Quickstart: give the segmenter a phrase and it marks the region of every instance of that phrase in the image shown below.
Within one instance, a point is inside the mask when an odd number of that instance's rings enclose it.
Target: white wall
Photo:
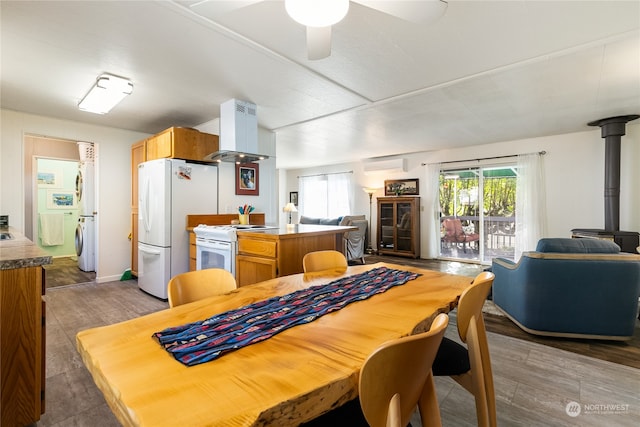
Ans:
[[[98,213],[97,222],[97,282],[118,280],[126,268],[130,268],[130,242],[128,238],[130,226],[131,174],[131,144],[148,136],[147,134],[62,120],[7,110],[0,110],[0,212],[10,215],[10,224],[24,233],[25,185],[31,185],[24,180],[23,138],[24,134],[32,134],[72,140],[93,142],[97,144],[98,161],[96,167],[98,195],[97,206]]]
[[[254,212],[264,212],[266,224],[277,224],[279,220],[278,215],[278,206],[277,189],[278,181],[276,177],[275,160],[275,134],[260,127],[258,133],[258,143],[259,153],[270,157],[258,163],[259,179],[259,196],[235,195],[235,164],[222,162],[219,166],[219,176],[218,213],[238,213],[238,207],[247,203],[256,208]],[[219,135],[219,120],[218,118],[194,127],[203,132]]]
[[[424,197],[430,189],[426,188],[425,168],[422,163],[430,163],[529,153],[543,150],[547,152],[544,158],[546,186],[547,237],[569,237],[572,228],[604,228],[604,140],[600,136],[600,128],[595,128],[589,131],[446,150],[411,154],[400,157],[407,159],[407,172],[391,173],[364,174],[362,162],[303,169],[289,170],[281,177],[283,190],[279,196],[281,203],[290,191],[298,191],[297,176],[353,170],[356,200],[354,214],[369,214],[369,200],[362,187],[382,187],[385,179],[420,178],[420,195]],[[640,124],[632,123],[627,124],[627,135],[622,137],[621,152],[621,180],[620,229],[626,231],[640,231]],[[376,218],[375,197],[384,195],[382,188],[374,196],[372,242],[376,241],[375,230]],[[427,237],[423,227],[421,247],[427,247]],[[427,219],[423,212],[421,219],[422,225]],[[477,164],[476,161],[454,166]]]

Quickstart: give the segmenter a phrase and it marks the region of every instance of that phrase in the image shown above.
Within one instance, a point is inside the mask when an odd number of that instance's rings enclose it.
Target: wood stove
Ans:
[[[605,209],[605,229],[571,229],[573,238],[593,238],[610,240],[620,246],[622,252],[635,253],[640,245],[640,233],[636,232],[619,230],[620,182],[620,168],[621,136],[625,135],[626,123],[640,117],[640,114],[607,118],[587,123],[591,126],[599,126],[601,130],[601,135],[605,140],[605,187],[604,191]]]

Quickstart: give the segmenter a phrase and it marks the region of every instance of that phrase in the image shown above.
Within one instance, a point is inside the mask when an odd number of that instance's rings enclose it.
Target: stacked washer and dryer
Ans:
[[[76,195],[79,208],[79,213],[78,224],[75,235],[75,241],[76,253],[78,257],[78,266],[80,270],[87,272],[95,271],[96,262],[95,257],[95,178],[94,147],[92,143],[84,142],[78,142],[80,158],[79,168],[76,180]]]

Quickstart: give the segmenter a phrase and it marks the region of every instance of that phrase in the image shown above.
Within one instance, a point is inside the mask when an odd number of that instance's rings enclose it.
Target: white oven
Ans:
[[[231,272],[235,277],[235,266],[236,246],[236,242],[228,242],[214,241],[203,239],[196,239],[196,269],[198,270],[212,268],[221,268]]]
[[[237,241],[235,229],[231,227],[223,226],[213,226],[199,225],[193,229],[196,236],[196,269],[221,268],[226,270],[235,276],[235,269],[237,249]]]
[[[259,232],[270,229],[277,229],[278,227],[263,225],[220,225],[214,226],[201,224],[194,228],[194,232],[196,236],[196,270],[211,268],[222,268],[232,273],[235,278],[236,274],[237,238],[236,230]]]

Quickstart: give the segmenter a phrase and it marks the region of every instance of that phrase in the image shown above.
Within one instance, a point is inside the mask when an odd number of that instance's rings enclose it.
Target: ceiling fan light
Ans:
[[[349,9],[349,0],[285,0],[285,8],[290,17],[297,22],[303,25],[313,27],[326,27],[335,24],[343,19],[346,15]]]

